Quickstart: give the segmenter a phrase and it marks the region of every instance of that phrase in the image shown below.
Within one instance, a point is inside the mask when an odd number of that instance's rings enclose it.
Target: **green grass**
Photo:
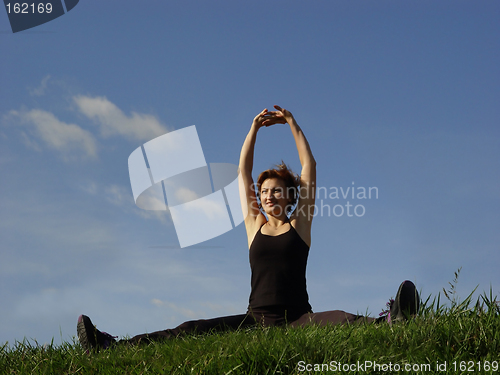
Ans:
[[[165,342],[135,347],[123,346],[95,353],[87,354],[76,342],[45,346],[33,345],[26,342],[0,348],[0,374],[285,374],[320,373],[379,374],[399,373],[390,370],[389,365],[402,367],[400,373],[417,374],[500,373],[500,307],[491,293],[481,295],[475,304],[471,299],[472,293],[461,303],[447,296],[451,303],[446,306],[440,304],[439,297],[425,301],[420,316],[407,322],[394,324],[364,324],[345,326],[290,328],[255,328],[224,333],[185,337]],[[443,370],[446,361],[446,371],[436,371],[438,362]],[[339,371],[326,371],[334,369],[332,360]],[[410,371],[403,371],[405,365],[410,366]],[[371,367],[365,367],[365,361],[371,362]],[[311,371],[303,371],[308,364]],[[354,366],[351,371],[343,366]],[[364,367],[356,368],[358,362]],[[319,371],[314,372],[314,363]]]

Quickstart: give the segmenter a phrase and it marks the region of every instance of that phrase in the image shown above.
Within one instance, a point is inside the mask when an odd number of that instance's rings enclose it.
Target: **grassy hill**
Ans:
[[[290,328],[255,328],[226,333],[184,337],[165,342],[136,347],[120,346],[97,353],[86,353],[77,342],[65,343],[60,346],[38,346],[26,342],[0,348],[0,374],[280,374],[336,373],[347,374],[389,374],[398,373],[415,374],[500,373],[500,307],[491,293],[479,297],[478,301],[471,301],[472,293],[463,303],[451,299],[447,306],[441,305],[438,297],[425,302],[421,314],[413,320],[403,323],[364,324],[345,326]]]

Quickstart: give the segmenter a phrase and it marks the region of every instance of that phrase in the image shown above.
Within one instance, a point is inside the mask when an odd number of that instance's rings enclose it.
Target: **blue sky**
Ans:
[[[128,173],[127,158],[139,146],[163,133],[196,125],[207,163],[238,163],[240,148],[255,115],[275,103],[291,111],[305,132],[318,164],[318,185],[328,190],[377,187],[378,195],[369,199],[322,197],[323,213],[315,216],[307,276],[310,299],[314,311],[343,310],[377,315],[404,279],[414,280],[424,296],[439,294],[462,266],[457,295],[463,299],[479,284],[478,290],[500,294],[499,260],[500,185],[499,28],[500,4],[496,1],[255,1],[251,2],[221,1],[81,1],[71,12],[39,27],[12,34],[6,12],[0,12],[0,48],[2,52],[0,75],[0,300],[0,344],[28,338],[40,343],[68,341],[75,335],[78,314],[88,314],[99,328],[121,337],[170,328],[184,321],[246,312],[250,275],[244,226],[195,246],[181,249],[169,214],[144,211],[135,206]],[[255,174],[284,159],[298,173],[300,166],[290,130],[279,125],[261,130],[256,145]],[[326,207],[363,205],[363,216],[328,215]]]

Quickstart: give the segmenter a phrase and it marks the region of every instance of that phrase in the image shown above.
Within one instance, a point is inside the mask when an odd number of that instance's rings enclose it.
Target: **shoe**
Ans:
[[[78,319],[77,328],[77,333],[80,343],[87,351],[103,349],[107,349],[116,342],[115,338],[118,336],[112,336],[108,333],[99,331],[92,323],[89,317],[84,315],[80,315]]]
[[[400,286],[397,293],[395,300],[391,300],[389,312],[387,316],[387,322],[407,320],[409,318],[414,316],[418,313],[420,305],[420,298],[415,286],[411,281],[405,280]]]

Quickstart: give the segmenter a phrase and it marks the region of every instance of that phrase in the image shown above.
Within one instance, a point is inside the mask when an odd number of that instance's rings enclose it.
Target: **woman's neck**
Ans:
[[[283,225],[289,222],[289,218],[287,216],[281,217],[278,218],[270,215],[268,217],[267,225],[272,228],[274,229],[278,229],[279,228]]]

